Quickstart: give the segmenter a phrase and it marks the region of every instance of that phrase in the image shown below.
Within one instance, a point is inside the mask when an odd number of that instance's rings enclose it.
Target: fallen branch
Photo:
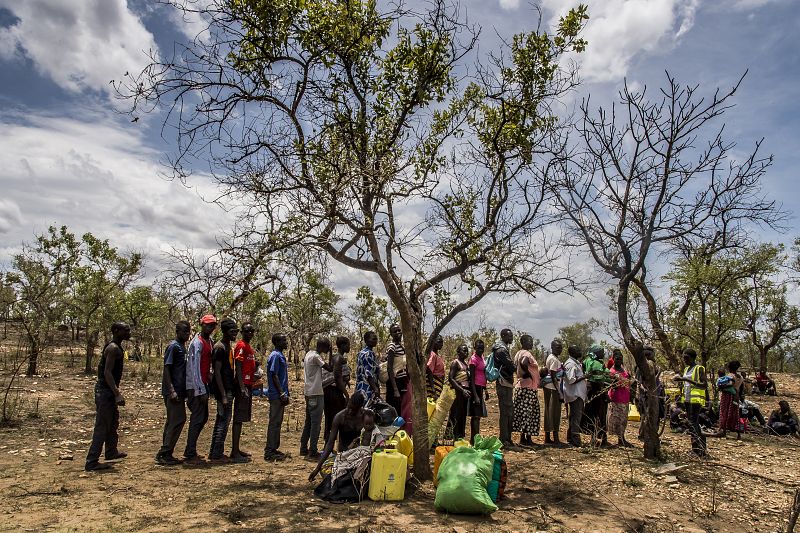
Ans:
[[[709,461],[699,462],[701,461],[695,461],[699,464],[707,466],[717,466],[726,468],[737,472],[743,474],[754,477],[785,486],[793,488],[798,488],[799,484],[786,482],[781,480],[769,477],[753,472],[741,469],[725,463]]]
[[[793,500],[789,511],[789,515],[786,532],[789,533],[793,533],[800,513],[800,489],[795,491]]]

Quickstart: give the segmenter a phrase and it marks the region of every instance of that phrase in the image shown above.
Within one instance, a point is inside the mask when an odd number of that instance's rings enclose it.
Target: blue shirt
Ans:
[[[367,400],[371,399],[373,392],[372,388],[369,383],[370,380],[377,379],[378,368],[376,355],[372,349],[368,347],[364,347],[357,355],[356,380],[356,390],[363,392]]]
[[[273,400],[280,399],[281,393],[275,387],[273,381],[273,376],[277,376],[282,391],[288,394],[289,389],[288,380],[288,370],[286,360],[282,352],[275,350],[269,356],[267,364],[267,387],[268,385],[267,395],[268,399]]]
[[[168,368],[174,390],[177,394],[179,399],[186,399],[186,350],[183,344],[176,340],[172,340],[165,350],[164,359],[164,366]],[[162,396],[168,398],[171,394],[162,376]]]

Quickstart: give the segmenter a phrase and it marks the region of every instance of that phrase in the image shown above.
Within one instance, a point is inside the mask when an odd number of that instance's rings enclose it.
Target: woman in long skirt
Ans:
[[[487,417],[487,413],[485,401],[488,396],[486,389],[487,382],[485,372],[485,361],[483,356],[485,351],[485,344],[483,340],[479,339],[475,341],[474,347],[475,351],[472,355],[469,361],[469,370],[470,388],[472,396],[469,406],[471,433],[470,442],[474,445],[475,436],[480,434],[480,424],[481,418]]]
[[[523,335],[520,339],[522,349],[514,356],[517,367],[517,380],[515,384],[514,395],[513,430],[521,433],[520,444],[524,446],[533,445],[532,436],[539,435],[540,425],[540,406],[538,396],[538,389],[540,380],[539,367],[534,357],[530,351],[533,347],[533,338],[529,335]]]
[[[737,431],[737,439],[742,438],[739,429],[739,407],[741,386],[744,381],[738,373],[740,366],[740,361],[729,361],[726,366],[727,372],[726,376],[730,378],[731,385],[720,390],[720,408],[719,421],[720,435],[724,437],[728,431]]]
[[[630,374],[624,367],[624,361],[621,352],[614,355],[614,365],[610,371],[612,381],[611,388],[608,393],[610,403],[607,418],[608,434],[617,436],[619,446],[629,447],[633,446],[625,439],[625,433],[628,423],[628,407],[630,400]]]
[[[427,397],[435,402],[441,394],[445,379],[445,359],[439,355],[439,351],[443,348],[443,340],[442,336],[438,336],[434,343],[426,366],[427,388]]]
[[[468,367],[466,361],[468,354],[468,348],[465,343],[457,348],[457,358],[451,363],[449,374],[449,380],[450,386],[456,391],[456,397],[450,411],[450,421],[452,428],[454,440],[463,439],[466,434],[466,420],[471,393],[470,389]]]

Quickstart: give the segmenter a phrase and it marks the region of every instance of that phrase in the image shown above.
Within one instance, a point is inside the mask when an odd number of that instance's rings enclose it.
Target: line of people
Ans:
[[[626,369],[622,352],[615,349],[607,362],[603,346],[593,344],[584,358],[579,346],[567,346],[567,357],[562,363],[563,343],[556,338],[541,369],[533,353],[534,344],[531,335],[520,336],[520,349],[511,357],[514,336],[510,329],[503,329],[487,360],[484,340],[475,340],[472,353],[466,343],[459,345],[449,367],[441,353],[444,342],[440,336],[434,342],[425,369],[428,398],[437,400],[446,384],[456,392],[448,423],[454,440],[466,438],[466,420],[470,418],[470,441],[481,432],[481,419],[486,417],[490,383],[494,381],[498,401],[500,439],[507,450],[519,449],[512,440],[512,432],[520,433],[520,446],[530,446],[539,434],[543,410],[544,444],[582,446],[581,434],[588,434],[593,445],[608,446],[608,435],[616,436],[618,446],[631,446],[625,437],[633,384],[637,382]],[[248,463],[252,455],[240,446],[243,424],[251,422],[253,389],[265,385],[269,409],[264,459],[270,461],[288,458],[281,448],[281,427],[290,396],[287,361],[284,352],[288,345],[286,336],[278,332],[272,336],[273,348],[262,370],[251,342],[257,330],[248,322],[240,328],[230,317],[218,322],[212,314],[201,317],[199,331],[190,342],[191,327],[188,321],[177,322],[175,339],[165,349],[161,391],[166,413],[162,445],[154,459],[160,465],[203,465],[207,459],[197,452],[197,441],[209,418],[209,396],[217,401],[208,459],[211,464]],[[407,433],[413,434],[412,391],[400,326],[394,323],[390,328],[391,341],[382,359],[375,354],[378,337],[372,330],[365,333],[354,373],[347,362],[351,340],[339,336],[334,353],[329,339],[320,337],[304,358],[304,381],[305,419],[300,441],[300,454],[316,461],[320,457],[318,444],[322,427],[324,442],[329,440],[337,416],[347,410],[352,373],[362,406],[381,397],[381,385],[385,383],[386,401],[402,416]],[[112,326],[112,340],[102,349],[95,388],[96,417],[94,432],[84,468],[97,471],[126,456],[118,447],[119,406],[126,404],[119,388],[124,362],[122,343],[130,338],[130,326],[119,321]],[[707,450],[700,420],[708,398],[707,374],[691,348],[683,351],[685,369],[674,379],[682,385],[681,396],[694,454],[705,457]],[[738,430],[742,382],[737,361],[727,363],[728,377],[721,376],[720,431]],[[776,432],[797,432],[797,419],[786,404],[770,418]],[[186,445],[181,460],[173,455],[186,422],[189,409]],[[559,440],[563,403],[566,407],[567,443]],[[224,452],[229,429],[232,435],[230,454]],[[654,359],[654,349],[645,346],[645,358]],[[218,326],[221,334],[216,344],[211,337]],[[104,447],[106,463],[99,462]],[[543,389],[543,407],[537,389]],[[639,393],[640,403],[647,396]]]
[[[567,445],[582,446],[580,434],[589,434],[597,445],[608,445],[608,432],[617,437],[619,446],[631,446],[625,438],[633,378],[625,368],[622,352],[616,349],[608,363],[604,363],[604,348],[594,344],[585,359],[577,346],[568,346],[568,358],[562,363],[563,343],[557,339],[551,343],[551,351],[541,368],[532,352],[535,343],[530,335],[520,336],[520,349],[511,357],[514,333],[509,329],[502,329],[499,340],[492,346],[489,369],[485,355],[485,342],[480,339],[475,341],[471,355],[465,343],[457,347],[455,358],[448,367],[440,352],[444,342],[441,336],[436,340],[426,366],[428,397],[435,402],[446,383],[455,391],[455,399],[450,410],[449,423],[454,441],[466,437],[466,419],[470,418],[470,440],[480,433],[481,419],[487,416],[486,403],[489,399],[488,384],[494,380],[499,409],[499,433],[505,449],[519,449],[512,439],[513,432],[520,433],[519,445],[533,446],[532,437],[540,434],[542,417],[544,421],[544,445],[563,446],[560,437],[562,403],[566,405],[568,425]],[[544,407],[540,403],[538,391],[542,388]]]

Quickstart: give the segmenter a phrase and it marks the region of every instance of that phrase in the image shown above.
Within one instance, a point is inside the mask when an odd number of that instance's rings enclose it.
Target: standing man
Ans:
[[[220,324],[222,338],[214,346],[212,354],[213,370],[213,390],[217,405],[215,422],[211,442],[209,457],[211,463],[218,464],[225,464],[231,462],[231,458],[224,454],[224,446],[232,416],[235,381],[233,366],[233,347],[239,332],[236,322],[229,318],[225,318]]]
[[[176,323],[176,338],[167,346],[164,356],[164,365],[162,379],[162,395],[164,399],[166,410],[166,420],[164,428],[162,446],[156,456],[155,460],[157,464],[171,466],[179,464],[180,460],[175,458],[173,454],[176,445],[186,421],[185,401],[186,397],[186,344],[191,334],[191,327],[188,321],[183,320]]]
[[[103,348],[98,367],[98,374],[95,389],[96,418],[91,444],[88,451],[85,466],[86,471],[106,470],[112,468],[111,464],[99,462],[100,454],[104,446],[106,462],[125,458],[127,454],[118,450],[119,406],[125,406],[125,400],[119,388],[124,364],[124,352],[121,345],[123,341],[129,340],[131,335],[130,328],[125,322],[116,322],[111,326],[112,340]]]
[[[346,355],[350,350],[350,341],[348,337],[340,336],[336,338],[337,353],[332,354],[329,363],[332,368],[332,372],[327,382],[323,381],[325,426],[324,424],[324,440],[326,443],[331,430],[334,417],[345,408],[349,397],[348,390],[350,379],[350,369],[346,362]]]
[[[304,386],[305,408],[305,419],[300,441],[300,455],[314,460],[318,459],[319,454],[318,447],[321,422],[324,410],[324,393],[322,381],[322,370],[332,371],[332,366],[326,362],[322,355],[330,357],[331,347],[330,339],[324,338],[318,338],[316,344],[316,350],[309,350],[304,358]]]
[[[266,445],[264,455],[265,461],[281,461],[287,459],[288,455],[279,450],[281,434],[280,433],[285,409],[289,402],[288,369],[286,360],[283,351],[289,346],[286,336],[281,333],[277,333],[272,336],[273,349],[267,361],[267,381],[268,385],[267,396],[270,406]]]
[[[362,391],[368,403],[373,397],[380,398],[380,389],[378,381],[378,367],[377,360],[374,349],[378,342],[377,334],[373,331],[368,331],[363,335],[364,347],[357,355],[356,380],[356,391]]]
[[[563,373],[563,368],[560,358],[563,351],[563,343],[558,339],[554,339],[551,343],[551,352],[546,359],[545,366],[546,374],[543,380],[544,384],[543,389],[545,409],[544,416],[544,425],[545,437],[544,444],[551,444],[557,446],[561,445],[559,433],[560,429],[561,415],[561,407],[560,382],[561,376],[558,375]]]
[[[582,365],[580,361],[580,349],[575,345],[569,345],[568,350],[569,357],[564,364],[564,375],[561,383],[564,400],[568,407],[568,424],[567,439],[570,445],[577,447],[581,447],[581,421],[583,416],[584,406],[587,396],[587,387]]]
[[[513,400],[515,365],[510,355],[510,347],[513,342],[513,334],[510,329],[506,328],[501,331],[500,340],[496,342],[492,349],[494,364],[500,371],[500,375],[496,385],[496,391],[498,395],[500,439],[506,450],[513,451],[520,450],[512,441],[513,416],[514,404]]]
[[[399,324],[395,323],[389,327],[389,333],[392,341],[387,348],[386,356],[388,376],[386,400],[406,422],[403,427],[408,433],[412,433],[412,413],[411,390],[407,369],[406,354],[402,342],[402,331]]]
[[[603,347],[598,344],[593,344],[584,362],[584,371],[588,385],[588,400],[584,409],[584,428],[587,433],[592,436],[592,445],[603,446],[608,446],[607,433],[607,417],[609,398],[607,394],[610,382],[610,373],[605,364]]]
[[[673,380],[683,383],[683,397],[689,425],[689,431],[691,439],[692,451],[696,456],[703,458],[707,456],[707,450],[706,439],[702,432],[699,422],[700,411],[705,407],[708,393],[708,386],[705,367],[696,363],[697,353],[693,348],[686,348],[682,354],[685,366],[682,376],[675,376]]]
[[[184,465],[198,465],[204,462],[203,457],[197,454],[196,447],[199,436],[208,419],[208,397],[211,372],[211,356],[213,348],[211,336],[217,326],[217,318],[211,314],[206,314],[200,320],[200,333],[195,336],[189,346],[186,371],[187,406],[190,412],[189,425],[186,447],[184,453]]]
[[[251,454],[241,449],[240,444],[242,428],[242,424],[251,421],[252,403],[252,386],[255,382],[256,361],[255,352],[250,343],[256,331],[251,323],[247,322],[242,325],[242,338],[236,345],[234,349],[234,360],[235,390],[233,415],[231,459],[237,463],[245,463],[250,461]]]

